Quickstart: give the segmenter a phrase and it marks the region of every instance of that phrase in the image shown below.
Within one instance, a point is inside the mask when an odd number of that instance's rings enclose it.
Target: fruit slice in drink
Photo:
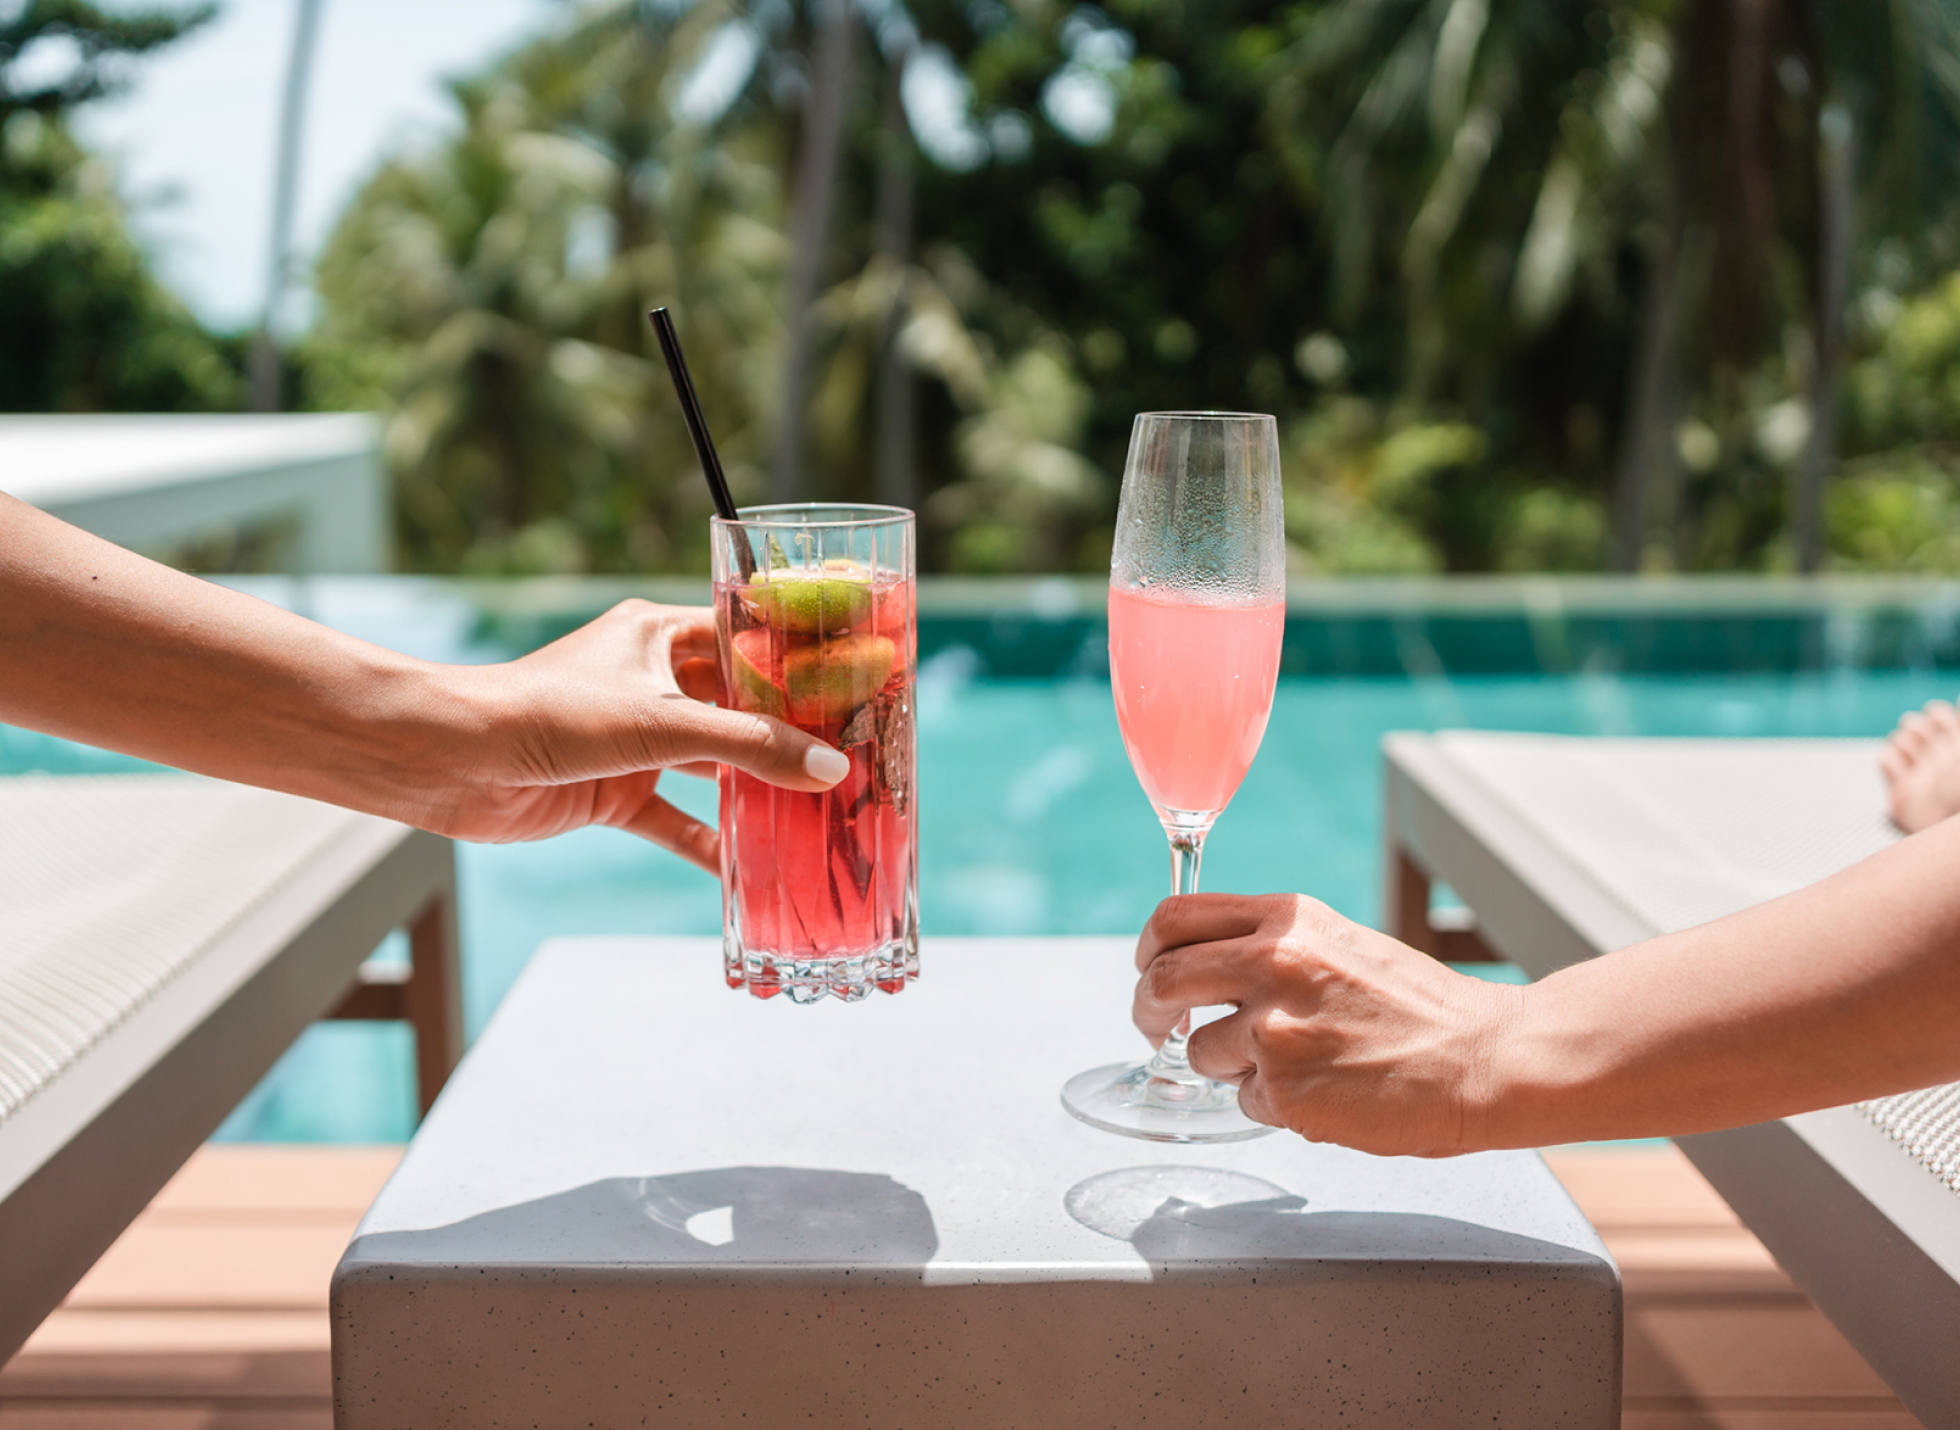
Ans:
[[[731,638],[731,652],[737,708],[780,717],[814,734],[829,725],[840,724],[878,695],[891,676],[898,655],[895,643],[884,636],[855,633],[784,644],[774,640],[772,630],[757,628]]]

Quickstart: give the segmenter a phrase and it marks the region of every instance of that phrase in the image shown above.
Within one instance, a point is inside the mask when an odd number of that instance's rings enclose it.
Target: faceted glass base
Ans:
[[[793,1002],[807,1005],[831,996],[845,1002],[861,1001],[875,991],[897,993],[918,976],[919,962],[916,937],[895,940],[867,953],[832,958],[800,959],[742,949],[736,937],[724,935],[724,961],[729,986],[747,989],[753,997],[771,998],[781,994]]]
[[[1082,1121],[1111,1132],[1152,1141],[1180,1143],[1228,1142],[1253,1139],[1276,1129],[1251,1120],[1239,1110],[1236,1087],[1194,1075],[1182,1080],[1153,1075],[1151,1065],[1120,1063],[1092,1069],[1067,1081],[1060,1097],[1066,1110]]]

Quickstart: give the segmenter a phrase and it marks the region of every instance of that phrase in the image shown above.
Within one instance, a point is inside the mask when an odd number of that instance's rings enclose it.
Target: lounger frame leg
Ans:
[[[1432,877],[1406,850],[1390,842],[1385,863],[1386,929],[1393,937],[1415,949],[1448,963],[1502,962],[1501,958],[1484,940],[1467,908],[1431,912]]]
[[[404,1014],[414,1028],[419,1108],[425,1116],[462,1056],[464,1037],[453,864],[448,888],[434,897],[408,927],[413,973],[403,991]]]
[[[1432,882],[1429,875],[1399,846],[1392,844],[1387,849],[1385,861],[1385,929],[1394,938],[1422,952],[1434,954],[1430,909]]]
[[[364,966],[341,1000],[326,1014],[327,1018],[410,1022],[415,1034],[418,1108],[425,1115],[461,1058],[464,1042],[459,946],[457,930],[454,846],[444,841],[438,856],[442,862],[434,892],[406,924],[411,954],[409,966]]]

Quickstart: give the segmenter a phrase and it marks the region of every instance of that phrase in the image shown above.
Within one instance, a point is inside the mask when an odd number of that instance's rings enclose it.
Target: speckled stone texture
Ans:
[[[1619,1416],[1621,1297],[1617,1271],[1593,1231],[1534,1153],[1500,1153],[1440,1162],[1376,1158],[1278,1136],[1192,1149],[1129,1141],[1074,1123],[1056,1099],[1067,1075],[1132,1052],[1127,940],[929,940],[920,980],[901,997],[854,1005],[761,1003],[723,988],[713,940],[561,940],[543,947],[421,1130],[344,1256],[332,1289],[336,1418],[340,1427],[845,1426],[877,1430],[1087,1430],[1091,1427],[1615,1427]],[[1076,1221],[1063,1199],[1088,1179],[1166,1167],[1184,1189],[1111,1237]],[[1260,1179],[1272,1196],[1198,1196],[1207,1170]]]

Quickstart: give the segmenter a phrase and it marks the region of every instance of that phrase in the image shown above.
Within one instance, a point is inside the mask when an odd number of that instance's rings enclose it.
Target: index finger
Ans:
[[[1263,899],[1250,896],[1219,893],[1172,895],[1160,903],[1140,935],[1134,963],[1140,974],[1163,951],[1188,944],[1221,942],[1249,935],[1260,928],[1264,918]]]
[[[1253,986],[1239,955],[1247,950],[1243,942],[1230,941],[1213,944],[1191,944],[1164,951],[1139,978],[1133,996],[1132,1020],[1153,1046],[1160,1043],[1188,1010],[1194,1007],[1243,1004]]]
[[[715,615],[712,607],[660,605],[650,613],[655,619],[655,630],[670,648],[672,662],[677,667],[686,660],[703,658],[712,659],[716,654]]]

